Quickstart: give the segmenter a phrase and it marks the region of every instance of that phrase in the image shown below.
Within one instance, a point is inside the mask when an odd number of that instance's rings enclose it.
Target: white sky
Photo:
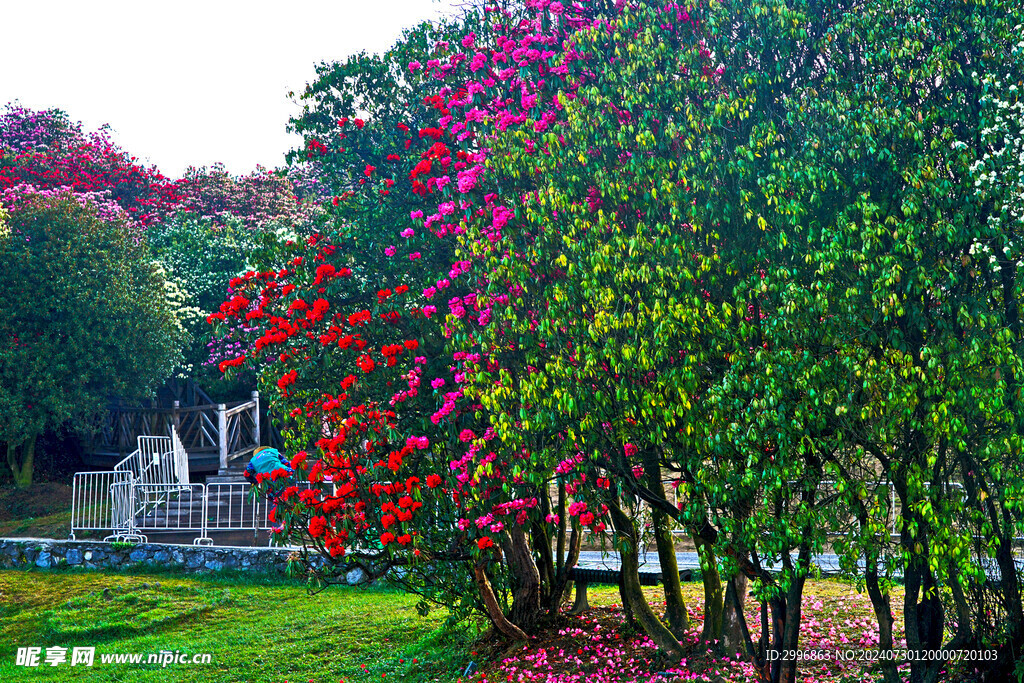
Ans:
[[[129,153],[156,166],[169,177],[179,177],[187,167],[223,162],[231,174],[244,174],[259,164],[272,168],[284,164],[284,153],[296,143],[285,131],[286,121],[300,110],[286,95],[290,91],[300,94],[320,61],[337,60],[360,51],[381,52],[395,42],[402,30],[450,10],[452,0],[180,0],[165,3],[148,0],[0,0],[0,105],[15,100],[32,109],[59,107],[90,130],[109,122],[116,142]]]

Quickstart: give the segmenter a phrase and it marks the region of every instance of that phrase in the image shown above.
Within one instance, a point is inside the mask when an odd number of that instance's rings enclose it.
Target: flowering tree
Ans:
[[[428,93],[397,120],[356,118],[339,79],[366,65],[358,61],[335,73],[322,74],[322,82],[342,91],[341,104],[328,100],[333,115],[325,123],[313,115],[298,123],[310,134],[304,155],[331,171],[338,191],[331,202],[344,222],[308,244],[318,251],[294,258],[276,277],[292,277],[300,264],[317,299],[291,300],[302,290],[276,286],[258,295],[283,293],[288,311],[304,310],[332,334],[312,335],[329,346],[342,342],[353,354],[351,371],[337,366],[339,353],[331,351],[330,374],[324,374],[327,363],[309,363],[309,349],[277,355],[279,362],[292,363],[276,380],[293,404],[300,395],[307,405],[297,406],[307,428],[306,444],[323,428],[323,411],[380,410],[384,399],[401,407],[379,418],[397,433],[373,447],[397,447],[389,464],[434,462],[432,483],[442,493],[429,508],[456,506],[454,535],[459,558],[472,559],[472,575],[480,590],[480,599],[499,629],[518,636],[537,619],[543,583],[529,544],[535,530],[544,540],[533,545],[547,549],[544,590],[556,608],[565,585],[566,558],[550,556],[550,533],[542,528],[553,523],[564,544],[567,516],[547,509],[546,475],[524,467],[522,451],[502,449],[483,419],[482,407],[466,396],[459,385],[482,357],[469,346],[444,360],[444,348],[464,342],[437,323],[437,307],[430,301],[443,291],[454,319],[465,318],[486,326],[489,308],[476,298],[471,261],[455,255],[455,237],[465,231],[469,219],[507,220],[505,208],[498,207],[482,182],[483,168],[465,122],[451,124],[450,89],[442,86],[441,95]],[[377,533],[388,554],[375,557],[423,556],[421,527],[410,523],[407,513],[394,517],[377,502],[362,502],[378,514],[367,516],[364,531]],[[439,58],[426,60],[427,84],[442,76],[478,72],[484,55],[470,60],[449,41],[439,40],[432,46]],[[496,575],[497,548],[502,548],[513,574],[512,622],[505,618],[491,583]],[[543,12],[517,18],[503,15],[495,19],[523,38],[539,29]],[[258,350],[297,337],[275,315],[273,328],[253,344]],[[356,310],[334,314],[328,279],[333,283],[352,283],[339,302]],[[317,396],[340,377],[346,381],[344,396],[312,403],[307,387]],[[226,303],[223,314],[262,317],[247,310],[255,296]],[[399,232],[402,246],[380,239],[379,225],[407,224]],[[418,79],[424,65],[404,54],[398,62]],[[474,51],[476,35],[471,31],[459,40],[465,51]],[[329,325],[358,325],[358,336],[331,329]],[[389,485],[372,479],[356,488],[374,493],[373,483]],[[428,378],[437,398],[418,389]],[[424,426],[448,440],[422,437]],[[379,283],[376,294],[365,284],[371,276]],[[482,110],[467,117],[470,124],[480,123]],[[332,447],[351,457],[343,440]],[[413,342],[423,355],[401,350]],[[403,535],[391,530],[396,521],[406,531]],[[401,386],[388,373],[401,372]],[[307,96],[320,97],[317,84]],[[374,476],[395,477],[386,469]],[[416,330],[417,339],[408,339],[406,332]],[[529,58],[540,62],[541,50]],[[502,88],[519,89],[519,81]],[[500,60],[510,59],[502,48]]]
[[[143,397],[168,375],[177,353],[176,326],[166,304],[162,282],[148,260],[148,254],[131,219],[119,205],[99,197],[66,190],[40,190],[18,187],[0,193],[0,202],[10,210],[9,224],[0,234],[0,269],[9,285],[0,304],[0,413],[0,434],[17,487],[25,488],[31,484],[35,443],[40,432],[69,422],[84,427],[105,407],[108,396]]]
[[[16,103],[7,103],[4,113],[0,117],[0,146],[15,153],[32,151],[38,149],[50,149],[78,143],[84,140],[81,124],[73,123],[65,111],[57,109],[51,109],[43,111],[32,111]]]
[[[1006,391],[981,366],[999,367],[1000,377],[1016,377],[1016,279],[1015,235],[995,219],[1016,202],[1013,184],[984,169],[1013,146],[992,124],[1015,100],[987,109],[977,84],[934,77],[979,55],[1010,54],[1006,6],[980,12],[953,6],[873,9],[841,15],[821,6],[727,5],[688,12],[654,3],[626,10],[606,30],[580,35],[582,63],[594,68],[594,85],[571,102],[556,153],[533,162],[546,184],[503,230],[511,241],[503,267],[510,278],[534,289],[522,310],[505,310],[494,320],[542,336],[525,389],[535,401],[531,419],[572,410],[598,441],[624,415],[641,427],[632,442],[651,436],[694,504],[676,513],[651,489],[633,491],[682,521],[702,520],[708,502],[713,513],[700,532],[750,578],[766,606],[761,650],[747,643],[766,680],[794,680],[795,666],[765,661],[764,649],[795,649],[799,633],[801,589],[826,529],[843,527],[852,516],[861,522],[843,550],[867,562],[866,578],[887,648],[892,645],[884,574],[895,570],[878,535],[893,512],[885,500],[891,482],[905,512],[899,572],[916,578],[905,597],[908,643],[922,650],[941,646],[942,590],[959,608],[957,644],[978,637],[985,618],[968,619],[961,585],[973,586],[966,535],[990,536],[994,511],[964,514],[961,496],[950,494],[950,477],[981,496],[1015,464],[1014,410],[988,392]],[[865,33],[904,25],[891,12],[922,22],[906,53],[874,53],[852,68],[842,47],[863,42]],[[982,284],[969,256],[983,252],[998,275],[999,296],[937,278],[969,247],[956,281]],[[918,215],[924,205],[936,210],[947,202],[977,211],[946,233]],[[973,44],[953,58],[941,36],[969,24],[1000,46]],[[970,452],[981,437],[992,469],[955,465],[948,448]],[[988,313],[982,325],[957,323],[956,305]],[[981,413],[965,404],[938,401],[937,395],[983,395]],[[940,665],[918,661],[912,668],[915,680],[931,680]],[[916,250],[895,249],[884,234],[904,234]],[[855,197],[906,197],[867,209]],[[1000,572],[1018,594],[1016,571],[1004,557]],[[988,204],[976,201],[972,183],[1001,198]],[[1003,595],[1008,615],[1017,615],[1016,597]],[[628,487],[633,481],[621,467],[614,481]],[[934,121],[958,122],[942,136]],[[883,242],[864,241],[869,223]],[[903,29],[894,29],[888,44],[904,41]],[[987,425],[968,437],[963,424]],[[919,263],[927,252],[936,255],[931,267]],[[1014,69],[988,62],[978,70]],[[794,29],[776,28],[776,14]],[[894,424],[909,440],[893,439]],[[932,86],[912,85],[927,74]],[[597,447],[605,462],[614,450]],[[984,251],[994,241],[1003,253]],[[959,158],[948,149],[972,150]]]
[[[295,508],[294,524],[315,532],[318,545],[332,556],[364,557],[369,570],[382,571],[394,561],[406,565],[408,582],[416,579],[416,561],[427,551],[436,560],[447,555],[464,564],[470,554],[463,548],[445,552],[453,536],[441,525],[410,523],[413,517],[434,519],[449,514],[450,497],[429,494],[440,485],[439,477],[409,476],[421,470],[441,470],[422,461],[444,456],[444,446],[421,436],[437,409],[434,394],[450,376],[441,357],[443,338],[423,330],[435,326],[437,307],[423,302],[421,291],[409,288],[429,274],[450,271],[453,249],[411,229],[382,234],[380,225],[409,224],[409,203],[420,198],[401,174],[402,161],[433,145],[436,139],[417,135],[415,118],[433,110],[417,98],[415,106],[371,119],[358,117],[349,99],[357,81],[387,77],[391,64],[409,61],[399,47],[381,61],[364,58],[320,70],[320,80],[309,87],[304,97],[315,104],[295,125],[309,137],[302,162],[320,169],[319,186],[331,190],[327,204],[332,219],[308,240],[281,242],[271,262],[232,284],[240,298],[216,315],[244,317],[257,330],[248,339],[248,361],[266,362],[277,412],[288,416],[290,443],[313,452],[308,458],[314,479],[325,475],[349,480],[345,505],[328,505],[326,511]],[[402,92],[392,81],[389,87],[364,91],[365,106],[372,107]],[[380,434],[363,448],[364,432],[376,434]],[[382,450],[386,467],[372,467]],[[428,391],[423,380],[427,374],[436,382]],[[243,360],[238,357],[222,364],[226,368]],[[340,104],[329,94],[341,92]],[[312,519],[331,520],[325,527]]]
[[[148,225],[169,215],[178,206],[179,198],[174,184],[154,167],[144,167],[113,143],[106,129],[85,134],[80,123],[72,123],[66,113],[59,110],[35,112],[10,103],[0,121],[0,190],[27,183],[44,190],[67,186],[78,192],[106,193],[125,210],[132,219],[143,225]]]
[[[184,325],[190,340],[184,355],[184,364],[178,371],[202,383],[211,391],[211,383],[221,383],[222,375],[216,369],[223,353],[237,354],[239,341],[222,344],[210,339],[209,328],[205,320],[223,301],[228,281],[250,269],[254,253],[259,251],[263,242],[279,234],[294,234],[305,229],[306,224],[313,220],[316,209],[313,203],[300,201],[293,190],[292,181],[283,174],[260,169],[248,175],[233,178],[220,165],[209,169],[190,168],[177,184],[182,208],[173,215],[147,228],[147,240],[154,254],[183,295],[190,314],[184,317]],[[248,391],[255,379],[250,375],[241,379]]]
[[[308,219],[308,207],[300,203],[289,178],[283,173],[272,172],[264,168],[236,178],[227,173],[222,165],[216,165],[210,168],[189,168],[177,183],[182,208],[187,212],[213,220],[219,226],[234,217],[239,220],[249,229],[271,224],[289,224]]]
[[[660,647],[677,656],[682,646],[642,598],[636,578],[637,529],[628,513],[635,500],[650,510],[667,563],[669,523],[683,525],[732,572],[750,579],[762,604],[762,641],[741,640],[764,681],[793,681],[796,666],[767,658],[767,650],[798,650],[803,586],[830,528],[852,529],[836,546],[851,571],[861,561],[885,648],[893,647],[888,592],[895,573],[905,575],[908,646],[919,653],[943,645],[944,598],[958,610],[956,643],[1015,643],[1021,637],[1019,587],[1008,541],[1021,523],[1014,482],[1019,465],[1019,229],[1013,131],[1014,89],[993,84],[1019,82],[1019,48],[1011,44],[1008,6],[722,3],[686,9],[673,2],[572,4],[536,0],[469,17],[457,36],[407,42],[397,53],[419,50],[400,77],[392,61],[355,60],[339,70],[324,69],[308,94],[315,104],[297,125],[307,137],[303,157],[323,169],[339,222],[275,255],[274,264],[248,274],[218,316],[256,323],[255,353],[223,364],[267,363],[314,482],[326,471],[343,483],[342,497],[308,493],[285,512],[315,546],[337,557],[347,548],[382,566],[445,558],[468,562],[489,616],[510,637],[528,633],[543,587],[557,587],[568,528],[612,533],[624,560],[623,602]],[[1001,631],[972,610],[966,594],[994,593],[975,566],[995,554],[1004,583],[997,593],[1008,617]],[[726,601],[742,634],[745,584],[732,579]],[[897,512],[886,502],[895,490],[903,521],[897,546],[883,533]],[[514,604],[504,610],[491,583],[504,566]],[[921,657],[911,667],[913,680],[935,680],[940,666]],[[382,82],[396,93],[394,109],[384,103],[365,82]],[[679,484],[679,506],[661,483],[665,471]],[[438,294],[447,299],[447,315],[433,307]],[[712,580],[705,601],[722,600]],[[955,65],[979,64],[970,77]]]

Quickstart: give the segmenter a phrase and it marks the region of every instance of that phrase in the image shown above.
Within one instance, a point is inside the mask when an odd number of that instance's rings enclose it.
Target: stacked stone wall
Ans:
[[[0,540],[0,568],[26,568],[33,566],[43,569],[65,566],[98,569],[122,569],[134,567],[156,567],[179,568],[189,572],[207,572],[230,569],[278,574],[286,574],[290,557],[295,551],[291,549],[267,547],[197,546],[150,543],[138,544],[124,544],[93,541],[13,538]],[[355,569],[346,574],[350,583],[358,583],[366,579],[361,570]]]

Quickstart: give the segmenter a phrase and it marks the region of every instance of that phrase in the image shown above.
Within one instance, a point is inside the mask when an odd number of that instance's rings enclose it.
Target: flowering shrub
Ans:
[[[300,231],[318,212],[317,204],[297,198],[290,177],[261,168],[246,176],[232,177],[219,165],[210,168],[189,168],[176,185],[182,207],[172,216],[148,229],[147,238],[155,254],[188,302],[184,323],[189,340],[179,372],[194,379],[215,392],[248,391],[254,382],[252,375],[236,377],[232,385],[223,386],[222,375],[217,369],[221,361],[238,356],[245,347],[241,339],[244,329],[211,340],[206,318],[217,309],[224,296],[229,281],[244,272],[262,241],[271,235]]]
[[[472,559],[481,602],[500,630],[514,636],[536,621],[541,604],[541,573],[546,608],[557,611],[583,526],[598,534],[608,529],[608,511],[618,493],[592,468],[555,471],[567,452],[585,462],[564,422],[551,430],[557,437],[509,444],[498,433],[529,426],[529,420],[508,420],[513,410],[521,415],[532,399],[493,413],[465,390],[485,376],[501,377],[496,387],[507,387],[522,350],[504,341],[484,350],[481,333],[491,322],[493,308],[523,299],[523,287],[488,274],[515,209],[504,205],[483,168],[489,154],[476,143],[478,132],[528,127],[531,134],[549,135],[559,115],[553,88],[566,84],[564,66],[550,66],[566,35],[593,20],[585,13],[566,13],[552,26],[548,10],[538,5],[516,14],[480,15],[472,40],[460,41],[469,54],[454,49],[452,40],[436,39],[425,73],[410,61],[415,78],[392,88],[405,96],[408,109],[365,120],[354,116],[346,88],[338,102],[339,73],[324,74],[305,96],[319,99],[331,118],[310,115],[295,125],[308,135],[303,155],[323,166],[337,190],[330,203],[339,223],[242,279],[237,293],[214,317],[226,322],[253,321],[264,334],[250,341],[252,353],[222,362],[223,368],[276,359],[278,370],[268,378],[277,385],[279,410],[295,417],[296,443],[317,445],[321,456],[314,479],[326,471],[353,484],[346,490],[362,507],[333,506],[327,527],[315,524],[331,554],[368,549],[379,542],[383,552],[368,555],[375,561],[416,565],[416,557]],[[425,526],[411,509],[394,510],[394,476],[404,472],[423,472],[440,495],[425,491],[417,475],[414,490],[456,522],[443,547],[462,549],[453,555],[424,544]],[[515,588],[509,621],[497,610],[487,571],[500,557],[501,547]],[[395,239],[369,260],[378,224],[395,225]],[[556,536],[560,552],[537,563],[529,546],[549,547]],[[308,529],[307,516],[321,511],[299,508],[294,526]],[[476,58],[486,36],[495,40],[490,58]],[[542,94],[551,110],[532,119]],[[388,455],[368,464],[355,458],[384,452]],[[475,105],[484,89],[492,89],[493,100]],[[406,121],[427,120],[440,118],[415,130]],[[372,276],[377,286],[376,299],[364,284]],[[416,83],[423,95],[413,98],[407,92]],[[519,40],[545,49],[519,49]],[[557,503],[551,498],[550,481],[556,481]],[[499,66],[512,58],[520,70]],[[466,110],[464,121],[452,119],[458,110]],[[420,391],[427,379],[435,395]],[[357,60],[348,70],[369,68]],[[447,299],[447,318],[438,314]],[[432,92],[434,80],[446,83]]]
[[[16,103],[8,103],[3,114],[0,114],[0,148],[15,152],[28,152],[39,149],[57,148],[82,141],[84,137],[81,124],[72,122],[66,113],[58,109],[51,109],[43,111],[32,111]]]
[[[23,183],[42,189],[69,187],[78,192],[106,194],[123,208],[139,224],[148,225],[167,216],[178,207],[180,199],[174,183],[164,176],[154,167],[144,167],[113,143],[106,129],[85,134],[80,123],[72,123],[65,112],[58,110],[35,112],[10,103],[0,121],[0,191]]]
[[[322,70],[305,95],[313,104],[295,125],[306,141],[296,156],[322,168],[335,222],[303,242],[282,244],[268,263],[246,275],[214,318],[256,325],[251,351],[221,365],[263,364],[278,405],[293,417],[293,443],[306,449],[311,482],[328,474],[342,485],[337,495],[312,494],[285,511],[289,524],[330,557],[350,552],[379,568],[446,560],[467,563],[481,606],[503,634],[522,639],[536,622],[543,596],[556,611],[570,530],[612,531],[623,562],[622,599],[653,644],[679,658],[686,606],[669,604],[668,626],[649,607],[637,583],[638,512],[649,509],[663,565],[672,558],[671,524],[693,533],[705,560],[705,600],[721,618],[723,600],[714,553],[724,557],[738,639],[761,681],[794,681],[796,665],[766,660],[766,651],[798,649],[802,592],[815,553],[832,542],[848,568],[863,567],[884,651],[893,649],[890,586],[897,569],[906,580],[907,647],[920,654],[944,644],[943,590],[965,616],[970,610],[964,589],[996,601],[1008,616],[999,628],[976,612],[956,642],[1001,642],[1006,669],[1024,635],[1019,582],[994,589],[978,568],[981,555],[996,556],[1005,577],[1017,576],[1009,549],[1022,521],[1011,513],[1021,492],[1019,384],[1022,351],[1015,181],[991,176],[994,168],[1014,170],[1013,122],[999,117],[1018,97],[982,97],[982,85],[1019,83],[1024,66],[1010,46],[1010,5],[978,13],[966,5],[906,8],[916,20],[895,27],[886,9],[870,6],[835,14],[812,3],[682,7],[676,2],[574,3],[531,1],[468,15],[452,34],[413,33],[383,61],[365,57]],[[743,624],[747,578],[772,625],[755,644]],[[918,657],[910,666],[913,680],[935,679],[939,664]],[[903,49],[866,54],[858,46],[876,41],[880,31]],[[891,491],[899,497],[900,539],[890,541]],[[826,534],[855,520],[858,528],[837,541]],[[967,74],[956,64],[977,61],[988,74]],[[507,571],[509,605],[493,581]],[[887,659],[882,676],[897,681],[896,665]],[[963,493],[950,494],[949,477],[963,481]],[[382,82],[389,98],[360,84]],[[663,486],[669,470],[679,501]]]
[[[310,218],[311,204],[300,202],[295,193],[293,184],[289,177],[261,168],[247,175],[232,178],[220,164],[209,168],[189,168],[177,183],[183,209],[198,216],[210,218],[216,225],[223,225],[233,217],[249,228],[259,228],[272,224],[285,224],[301,222]]]

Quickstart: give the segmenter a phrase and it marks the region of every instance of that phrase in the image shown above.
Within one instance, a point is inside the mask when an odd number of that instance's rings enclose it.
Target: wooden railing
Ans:
[[[208,404],[181,408],[176,400],[170,409],[152,408],[114,408],[108,412],[98,435],[91,445],[92,452],[126,455],[134,449],[138,436],[168,436],[171,426],[176,430],[186,451],[191,455],[205,454],[216,455],[221,469],[227,469],[231,461],[254,451],[260,444],[260,404],[258,392],[253,391],[250,400],[223,404]]]
[[[225,404],[218,404],[218,449],[221,469],[227,469],[230,461],[252,452],[260,445],[260,421],[258,392],[253,391],[251,401],[230,407]]]

